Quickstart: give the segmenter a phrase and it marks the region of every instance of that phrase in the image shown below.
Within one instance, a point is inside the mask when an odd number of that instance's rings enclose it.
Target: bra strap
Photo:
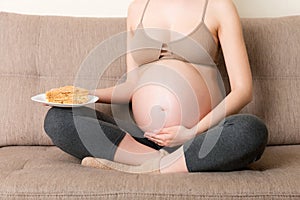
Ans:
[[[208,0],[205,0],[205,4],[203,9],[202,20],[204,22],[206,11],[207,10]]]
[[[147,2],[144,8],[140,22],[141,23],[142,23],[146,9],[150,1],[151,0],[147,0]]]

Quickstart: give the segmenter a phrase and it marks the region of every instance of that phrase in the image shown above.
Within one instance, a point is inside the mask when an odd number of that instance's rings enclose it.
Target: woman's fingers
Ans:
[[[153,136],[150,136],[146,135],[145,137],[150,140],[159,145],[160,145],[164,144],[164,140],[163,142],[162,140],[157,138]]]
[[[157,139],[153,136],[149,135],[145,135],[145,137],[149,139],[155,141],[153,140],[158,141],[158,139]]]

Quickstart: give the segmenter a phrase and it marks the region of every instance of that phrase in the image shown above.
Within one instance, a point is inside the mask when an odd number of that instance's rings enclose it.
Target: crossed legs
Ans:
[[[113,118],[103,113],[86,107],[74,108],[59,108],[53,107],[48,112],[45,118],[44,129],[55,145],[64,151],[80,159],[87,157],[96,157],[131,165],[139,165],[145,162],[161,155],[159,151],[162,147],[154,143],[143,137],[143,132],[136,126],[130,122],[122,121],[116,122]],[[171,150],[166,149],[170,154],[161,158],[160,163],[160,173],[181,172],[216,171],[227,171],[240,169],[259,159],[264,151],[268,135],[267,129],[261,120],[252,115],[239,114],[230,116],[209,131],[201,134],[197,136],[180,147],[175,148]],[[209,146],[205,156],[199,154],[203,150],[203,146]],[[213,138],[218,136],[212,144],[207,144],[207,138]]]

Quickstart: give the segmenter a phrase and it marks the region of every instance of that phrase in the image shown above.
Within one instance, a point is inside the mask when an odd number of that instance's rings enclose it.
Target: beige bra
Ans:
[[[216,44],[210,31],[204,22],[204,19],[207,6],[208,0],[206,0],[203,10],[202,20],[194,30],[188,35],[176,40],[168,42],[164,42],[151,38],[145,31],[142,22],[145,12],[150,0],[148,0],[145,7],[143,12],[142,17],[132,37],[129,41],[129,49],[128,49],[136,63],[140,65],[156,61],[162,59],[175,59],[195,64],[204,65],[216,65],[217,59],[218,59],[219,45]],[[154,33],[160,33],[167,30],[146,28]]]

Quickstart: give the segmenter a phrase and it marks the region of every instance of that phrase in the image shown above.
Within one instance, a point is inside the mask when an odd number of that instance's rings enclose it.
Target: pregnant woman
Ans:
[[[46,132],[52,140],[54,144],[66,152],[82,160],[84,166],[121,171],[131,173],[164,173],[214,171],[227,171],[243,169],[249,164],[259,159],[263,153],[268,139],[268,132],[266,126],[257,116],[237,113],[252,100],[252,78],[239,17],[235,7],[231,0],[168,0],[164,1],[156,0],[134,0],[129,7],[127,19],[128,51],[126,56],[127,66],[127,80],[123,83],[109,88],[97,89],[91,93],[100,97],[99,103],[126,103],[131,102],[134,120],[120,120],[86,107],[74,108],[50,108],[46,116],[44,127]],[[216,64],[220,47],[223,52],[230,83],[231,92],[225,97]],[[83,141],[83,132],[85,136]]]

